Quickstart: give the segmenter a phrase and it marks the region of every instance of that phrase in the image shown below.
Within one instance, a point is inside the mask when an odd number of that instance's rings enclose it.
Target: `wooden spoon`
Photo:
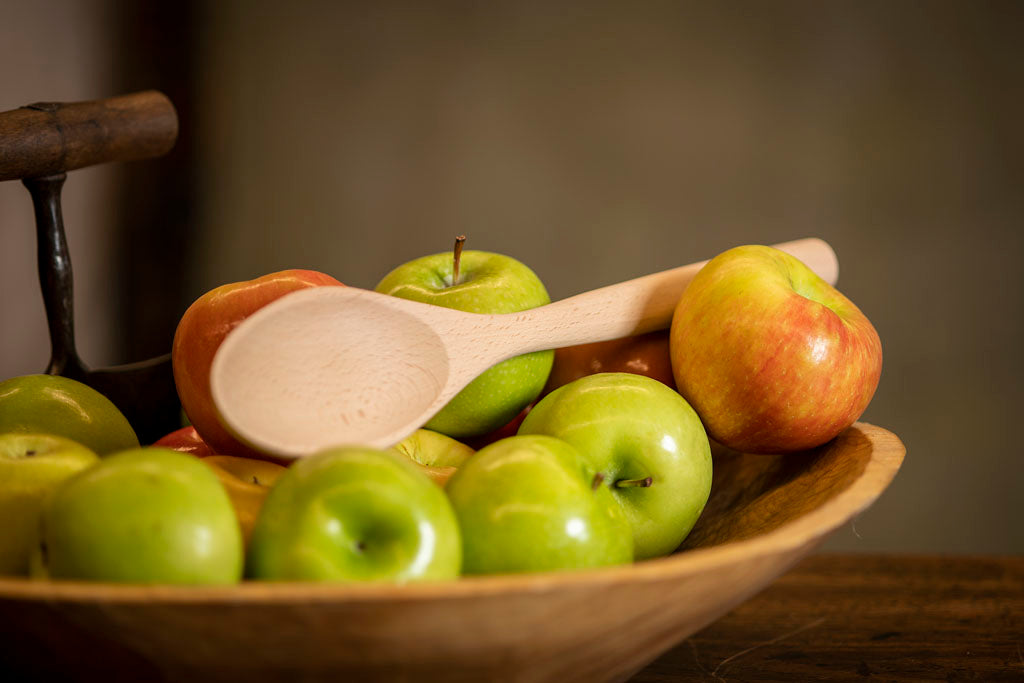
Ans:
[[[298,458],[326,447],[348,444],[390,447],[423,425],[468,383],[497,362],[525,353],[628,336],[668,327],[679,296],[705,261],[586,292],[545,306],[513,314],[481,315],[420,303],[352,287],[311,288],[286,295],[251,315],[228,335],[215,355],[210,376],[213,399],[226,426],[245,442],[267,455]],[[838,271],[837,259],[829,244],[816,238],[775,245],[803,261],[824,279],[834,284]]]

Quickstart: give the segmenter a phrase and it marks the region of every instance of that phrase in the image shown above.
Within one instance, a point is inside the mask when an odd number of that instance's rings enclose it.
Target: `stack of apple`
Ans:
[[[390,450],[343,445],[287,463],[275,462],[224,429],[210,395],[209,372],[215,350],[236,325],[267,303],[299,288],[343,285],[330,276],[312,271],[285,271],[217,288],[194,302],[177,327],[172,354],[178,393],[191,424],[144,448],[115,406],[89,387],[66,378],[36,374],[0,382],[0,573],[88,580],[183,583],[234,583],[244,578],[275,580],[405,581],[450,579],[465,574],[566,570],[620,564],[666,555],[677,548],[696,522],[708,498],[713,477],[709,437],[745,453],[780,453],[805,450],[830,440],[860,417],[872,396],[881,371],[881,346],[874,328],[854,304],[791,256],[767,247],[749,246],[728,250],[705,265],[679,300],[670,331],[610,342],[529,354],[500,363],[476,379],[416,433]],[[378,292],[479,313],[509,313],[547,304],[549,295],[533,271],[510,257],[463,249],[459,239],[454,254],[436,254],[400,266],[380,280]]]

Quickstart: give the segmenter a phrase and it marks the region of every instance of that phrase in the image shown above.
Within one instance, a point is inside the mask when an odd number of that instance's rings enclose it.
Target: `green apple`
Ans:
[[[549,295],[538,277],[527,266],[508,256],[478,251],[464,251],[458,259],[450,253],[441,253],[416,259],[394,269],[379,282],[375,291],[399,297],[464,311],[485,314],[514,313],[550,303]],[[541,351],[512,358],[490,368],[459,393],[426,424],[427,428],[458,438],[474,436],[492,431],[506,424],[537,397],[544,386],[553,363],[553,351]],[[456,262],[460,263],[457,281],[452,280]]]
[[[469,574],[504,573],[576,569],[630,563],[633,558],[633,543],[628,520],[597,472],[577,450],[566,442],[549,436],[510,436],[481,449],[454,474],[446,490],[459,521],[464,547],[463,572]]]
[[[98,464],[68,479],[55,493],[43,516],[43,559],[46,575],[57,578],[142,583],[228,584],[241,580],[244,556],[241,533],[231,501],[214,472],[197,457],[163,448],[149,447],[118,452],[102,459]]]
[[[600,373],[581,378],[562,386],[544,398],[530,411],[520,428],[519,434],[544,434],[562,439],[576,447],[592,468],[604,475],[604,484],[619,502],[631,525],[636,560],[668,554],[676,549],[695,524],[709,496],[712,480],[712,462],[709,440],[697,414],[679,394],[656,379],[630,373]]]
[[[475,452],[473,448],[457,440],[438,432],[426,429],[421,428],[392,448],[422,468],[422,472],[443,488],[454,472]]]
[[[55,375],[39,374],[11,378],[0,382],[0,432],[17,432],[48,433],[66,437],[83,445],[101,456],[120,450],[139,447],[139,441],[127,419],[111,401],[91,387],[75,380]]]
[[[284,473],[267,496],[250,539],[247,570],[252,578],[273,580],[366,581],[403,582],[457,578],[461,562],[461,544],[457,522],[444,492],[404,456],[394,451],[354,447],[332,448],[297,461]]]
[[[100,459],[93,451],[70,439],[50,434],[8,432],[0,435],[0,521],[0,575],[15,574],[23,575],[28,572],[30,555],[39,542],[40,515],[47,499],[62,482],[72,475],[95,464]]]
[[[670,336],[670,353],[677,387],[699,413],[711,437],[737,451],[757,453],[782,453],[809,449],[830,440],[856,421],[870,402],[879,381],[882,365],[882,349],[878,334],[866,316],[853,303],[794,256],[770,247],[753,245],[733,248],[715,257],[702,268],[682,294],[674,313]]]

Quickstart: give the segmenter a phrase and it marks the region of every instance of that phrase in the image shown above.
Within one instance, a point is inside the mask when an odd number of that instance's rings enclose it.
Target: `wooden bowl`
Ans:
[[[457,581],[405,586],[248,583],[227,589],[0,580],[0,657],[6,677],[12,671],[35,678],[142,680],[329,680],[585,681],[624,680],[658,656],[765,587],[836,529],[870,505],[892,481],[906,450],[894,433],[859,422],[831,443],[807,453],[783,456],[754,456],[716,450],[713,491],[703,516],[681,549],[671,556],[617,568],[544,574],[463,578]]]

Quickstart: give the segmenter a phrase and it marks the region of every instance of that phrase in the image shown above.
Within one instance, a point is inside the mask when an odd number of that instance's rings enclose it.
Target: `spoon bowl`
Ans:
[[[499,362],[524,353],[630,336],[668,327],[680,295],[705,261],[594,290],[534,309],[511,314],[481,315],[410,301],[356,288],[318,287],[295,292],[278,299],[243,321],[227,336],[215,355],[210,374],[212,398],[226,427],[242,441],[269,456],[297,458],[331,446],[353,444],[391,447],[423,425],[463,388],[484,371]],[[774,245],[798,258],[833,285],[838,273],[836,256],[827,243],[816,238]]]
[[[437,308],[357,288],[309,288],[272,302],[245,321],[246,329],[225,339],[213,364],[211,387],[215,401],[231,431],[243,432],[249,444],[264,452],[286,455],[308,453],[326,444],[321,437],[324,424],[337,424],[339,444],[393,445],[392,423],[415,424],[428,420],[450,377],[449,350],[436,328],[437,320],[451,317],[453,326],[467,314],[443,308],[433,326],[419,315],[421,309]],[[251,339],[287,339],[287,343],[253,344]],[[366,370],[378,374],[374,382],[360,381]],[[386,366],[400,368],[401,372],[379,372]]]

